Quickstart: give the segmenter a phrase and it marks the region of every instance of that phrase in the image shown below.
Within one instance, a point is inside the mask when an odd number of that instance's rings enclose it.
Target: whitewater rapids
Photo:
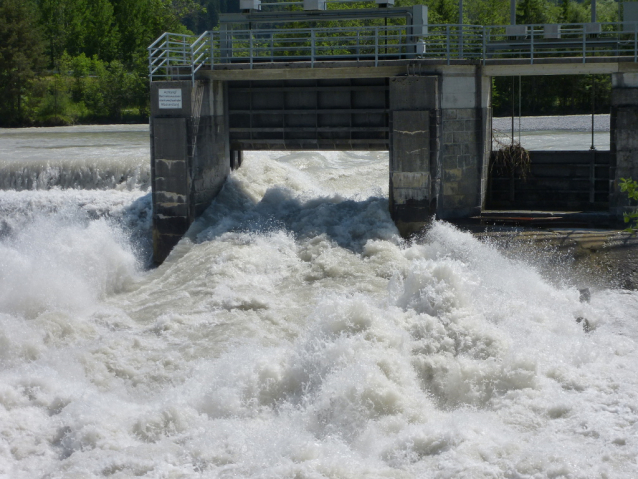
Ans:
[[[402,241],[388,214],[386,153],[252,153],[232,175],[221,194],[159,269],[148,269],[151,205],[144,181],[146,157],[130,161],[138,179],[112,186],[89,179],[85,185],[0,190],[0,478],[231,478],[638,478],[638,294],[632,290],[592,289],[590,302],[580,300],[578,278],[547,275],[528,259],[504,257],[498,249],[444,223],[435,223],[426,235],[412,242]],[[577,318],[586,318],[592,330],[586,333]]]

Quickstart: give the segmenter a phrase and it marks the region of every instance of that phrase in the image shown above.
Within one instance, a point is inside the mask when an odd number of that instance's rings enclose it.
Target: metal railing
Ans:
[[[193,42],[193,36],[180,34],[166,33],[162,35],[152,44],[148,47],[149,55],[149,75],[152,81],[156,78],[168,79],[174,73],[179,75],[184,68],[191,68],[192,62],[192,54],[191,45]]]
[[[484,43],[482,59],[484,64],[492,59],[527,59],[532,65],[535,60],[551,58],[570,57],[581,58],[584,64],[590,58],[603,56],[608,57],[631,57],[634,62],[638,61],[638,23],[595,23],[551,25],[520,25],[517,32],[510,26],[484,26]]]
[[[327,60],[374,60],[376,66],[380,60],[389,59],[415,57],[424,54],[427,44],[428,56],[440,58],[460,58],[458,48],[448,48],[447,43],[451,41],[458,44],[462,37],[465,44],[465,57],[480,58],[481,27],[448,25],[432,27],[428,35],[418,37],[412,34],[409,27],[402,26],[317,29],[286,29],[235,31],[219,35],[219,58],[223,62],[254,63],[258,62],[295,61],[308,61],[312,63]]]
[[[382,60],[423,58],[439,60],[448,64],[457,60],[473,60],[485,63],[500,59],[524,59],[532,63],[536,60],[547,58],[576,57],[584,61],[597,56],[630,57],[630,61],[638,62],[638,23],[597,23],[590,24],[493,26],[459,25],[428,25],[427,33],[413,34],[411,26],[369,26],[359,27],[209,31],[198,37],[166,32],[149,47],[149,73],[151,80],[195,78],[196,73],[204,66],[214,69],[218,65],[226,63],[242,63],[254,68],[255,64],[267,62],[309,62],[311,67],[322,61],[371,61],[377,67]]]

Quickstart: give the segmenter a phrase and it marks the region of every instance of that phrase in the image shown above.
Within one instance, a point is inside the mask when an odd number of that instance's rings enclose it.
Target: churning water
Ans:
[[[0,478],[188,477],[331,478],[625,478],[638,477],[638,294],[626,290],[593,289],[590,302],[580,302],[577,278],[545,275],[529,260],[503,256],[495,247],[443,223],[435,223],[428,234],[409,244],[400,239],[387,211],[387,154],[257,153],[248,155],[242,167],[232,175],[220,196],[158,269],[148,270],[151,204],[148,190],[148,131],[140,127],[95,127],[0,132],[0,271]],[[586,317],[593,331],[586,333],[576,318]]]

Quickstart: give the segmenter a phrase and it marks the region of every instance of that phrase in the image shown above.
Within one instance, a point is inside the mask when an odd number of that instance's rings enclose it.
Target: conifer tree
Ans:
[[[0,5],[0,111],[0,121],[4,126],[19,125],[24,119],[23,99],[33,78],[43,63],[43,45],[35,19],[36,11],[33,4],[27,0],[1,0]]]

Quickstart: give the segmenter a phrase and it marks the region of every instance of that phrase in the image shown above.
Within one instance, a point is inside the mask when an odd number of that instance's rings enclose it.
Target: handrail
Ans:
[[[323,60],[371,60],[376,67],[381,60],[403,58],[411,59],[426,58],[439,59],[449,64],[453,61],[461,60],[480,61],[483,65],[495,59],[526,59],[532,64],[539,59],[571,56],[582,59],[583,63],[596,56],[612,56],[629,57],[638,63],[638,22],[602,22],[594,24],[589,23],[553,25],[549,30],[545,24],[516,25],[516,30],[507,25],[486,26],[472,25],[428,25],[427,33],[414,34],[413,27],[402,25],[317,28],[206,31],[198,37],[184,34],[164,33],[149,46],[149,75],[151,79],[194,79],[197,72],[207,65],[212,69],[218,64],[235,62],[248,64],[250,69],[262,62],[291,61],[309,62],[311,68]]]

